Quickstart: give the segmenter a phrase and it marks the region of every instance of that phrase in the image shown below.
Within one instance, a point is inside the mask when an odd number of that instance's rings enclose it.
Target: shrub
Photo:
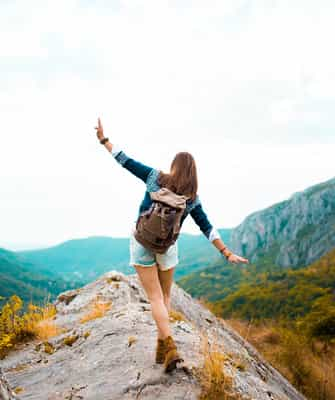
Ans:
[[[55,324],[54,319],[56,314],[56,310],[55,306],[46,302],[44,306],[39,306],[29,303],[26,312],[23,312],[23,302],[19,296],[13,295],[2,308],[0,314],[0,359],[5,357],[10,350],[17,344],[28,339],[36,338],[45,340],[63,331]]]

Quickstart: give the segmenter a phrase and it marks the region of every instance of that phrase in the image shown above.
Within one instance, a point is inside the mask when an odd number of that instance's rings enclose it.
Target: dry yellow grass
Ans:
[[[42,340],[45,340],[58,335],[64,331],[63,329],[57,326],[53,320],[43,320],[36,324],[35,329],[37,339],[38,338]]]
[[[83,336],[86,340],[90,335],[90,331],[86,331],[83,335]]]
[[[68,346],[72,346],[74,342],[75,343],[79,338],[79,335],[72,335],[68,336],[63,339],[63,343]]]
[[[106,281],[108,284],[112,284],[115,288],[119,288],[120,286],[120,279],[117,277],[108,277],[107,276]]]
[[[135,336],[129,336],[128,339],[128,347],[129,347],[134,343],[137,341],[137,337]]]
[[[322,346],[317,343],[308,342],[304,336],[295,332],[270,322],[256,325],[239,320],[225,320],[231,326],[242,336],[257,348],[267,360],[299,390],[308,398],[312,400],[331,400],[335,399],[335,381],[333,378],[335,367],[335,348],[333,347],[325,353]]]
[[[183,313],[182,313],[171,308],[169,312],[169,318],[170,322],[181,321],[186,321],[186,318]]]
[[[110,302],[102,302],[97,298],[92,301],[90,305],[90,309],[87,314],[86,314],[80,319],[80,323],[85,323],[88,321],[95,319],[100,318],[104,316],[108,310],[110,310],[112,303]]]
[[[54,320],[56,316],[56,307],[52,304],[50,304],[48,299],[46,299],[43,306],[37,306],[32,303],[28,303],[28,312],[23,316],[24,322],[25,320],[24,327],[25,333],[34,337],[41,340],[46,340],[63,332],[65,332],[63,328],[58,327]]]
[[[44,352],[48,354],[53,354],[55,352],[55,348],[52,343],[51,343],[47,341],[45,341],[44,343],[43,341],[44,348]]]
[[[17,372],[22,371],[28,368],[31,365],[24,363],[20,364],[18,364],[12,367],[8,368],[8,371],[13,372]]]
[[[240,395],[234,391],[233,382],[233,377],[227,374],[224,369],[224,364],[228,359],[229,357],[225,355],[221,346],[219,346],[217,340],[214,343],[210,344],[206,335],[202,335],[202,348],[201,350],[204,357],[204,361],[202,366],[194,369],[194,374],[198,379],[202,389],[199,400],[236,400],[240,399]]]

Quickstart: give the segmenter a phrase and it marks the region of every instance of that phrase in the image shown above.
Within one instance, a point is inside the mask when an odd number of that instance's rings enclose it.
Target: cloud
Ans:
[[[334,129],[335,57],[332,51],[334,4],[327,1],[316,4],[310,1],[214,1],[209,4],[199,1],[116,1],[62,0],[57,2],[34,0],[33,4],[21,1],[1,4],[0,22],[4,39],[0,45],[0,115],[2,126],[0,153],[0,175],[2,190],[8,194],[1,202],[0,220],[7,221],[0,235],[14,241],[27,242],[28,236],[40,243],[42,233],[49,240],[96,232],[125,235],[142,195],[142,187],[116,165],[96,139],[93,127],[98,116],[102,117],[107,137],[119,143],[130,155],[167,170],[173,153],[185,148],[196,154],[200,169],[202,195],[217,226],[232,226],[240,222],[246,214],[288,195],[296,189],[330,177],[332,170],[330,163],[335,144]],[[96,207],[106,199],[111,208],[123,211],[112,215],[110,222]],[[196,230],[189,222],[185,229]]]

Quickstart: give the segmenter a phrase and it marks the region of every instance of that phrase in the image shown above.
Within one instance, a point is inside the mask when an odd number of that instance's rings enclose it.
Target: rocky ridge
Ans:
[[[303,400],[304,398],[295,388],[261,357],[257,351],[222,320],[217,318],[199,302],[174,283],[172,287],[172,308],[183,315],[185,319],[171,322],[173,336],[185,361],[178,369],[169,374],[163,373],[163,365],[154,363],[156,338],[156,327],[151,314],[151,307],[135,273],[128,276],[116,271],[109,271],[98,279],[79,289],[67,291],[59,295],[55,303],[57,310],[55,321],[58,326],[63,327],[66,331],[44,342],[35,340],[22,346],[8,355],[1,363],[0,384],[0,400],[18,399],[23,400],[107,400],[150,399],[171,400],[176,399],[195,400],[199,398],[201,387],[193,372],[197,368],[201,366],[206,355],[201,350],[201,338],[206,336],[209,344],[219,343],[227,359],[224,369],[226,374],[233,376],[234,389],[241,399],[280,400]],[[104,316],[80,324],[80,320],[97,298],[101,302],[108,302],[111,306]],[[236,368],[240,364],[244,368]]]

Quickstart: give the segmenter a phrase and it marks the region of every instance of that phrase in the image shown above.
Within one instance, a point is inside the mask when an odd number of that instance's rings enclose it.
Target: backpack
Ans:
[[[145,247],[155,253],[165,253],[172,244],[174,244],[178,237],[181,228],[180,221],[186,207],[187,196],[182,195],[178,195],[167,188],[162,187],[156,192],[150,192],[152,203],[149,209],[140,214],[137,220],[134,235],[137,241],[141,243]]]

